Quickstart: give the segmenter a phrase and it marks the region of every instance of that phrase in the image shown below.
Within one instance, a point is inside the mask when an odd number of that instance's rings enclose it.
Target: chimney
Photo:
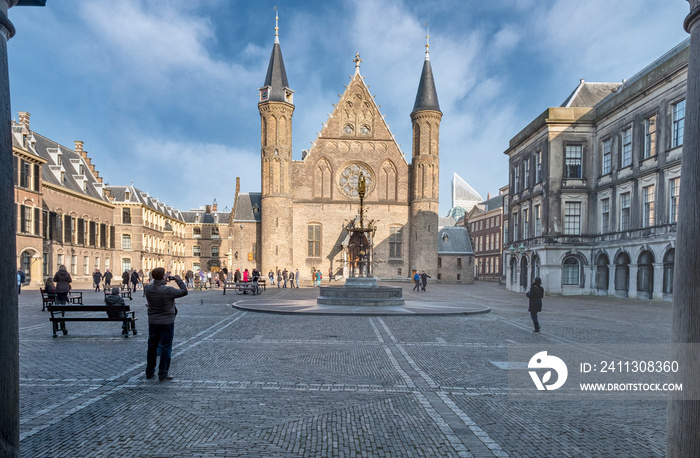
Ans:
[[[215,212],[217,211],[217,201],[215,198],[212,205],[212,211]]]
[[[239,194],[240,190],[240,177],[236,177],[236,183],[235,192],[235,196],[237,196]]]
[[[206,205],[205,208],[205,213],[210,214],[212,209],[211,205]]]
[[[490,198],[490,192],[487,192],[487,200],[490,200],[491,196]]]
[[[30,113],[22,111],[18,113],[19,117],[19,124],[23,126],[28,130],[30,130]]]
[[[79,140],[76,140],[75,143],[75,153],[81,155],[82,157],[84,142]]]

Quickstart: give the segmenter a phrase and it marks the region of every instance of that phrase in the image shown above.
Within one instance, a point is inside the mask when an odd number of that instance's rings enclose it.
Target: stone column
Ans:
[[[697,241],[697,229],[700,225],[700,199],[696,199],[700,191],[700,4],[700,0],[690,0],[690,13],[684,21],[685,30],[691,34],[688,68],[684,139],[676,242],[671,343],[699,345],[700,341],[700,264],[700,245]],[[700,400],[669,400],[667,418],[667,441],[666,456],[671,457],[700,456]],[[682,383],[686,386],[697,386],[700,372],[700,361],[685,347],[676,356],[679,361],[680,371],[672,376],[672,382]]]
[[[637,264],[628,264],[629,272],[628,293],[628,297],[636,299],[638,290],[637,280],[638,266]]]
[[[16,214],[14,200],[14,188],[12,158],[11,115],[7,51],[7,42],[14,34],[14,28],[7,15],[8,9],[16,4],[16,0],[0,0],[0,207],[9,214],[0,219],[0,240],[4,240],[0,247],[0,369],[0,434],[0,457],[19,457],[19,355],[18,332],[18,301],[16,281]]]

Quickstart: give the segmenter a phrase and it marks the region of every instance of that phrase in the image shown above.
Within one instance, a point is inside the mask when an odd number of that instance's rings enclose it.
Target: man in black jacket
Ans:
[[[151,379],[155,377],[155,369],[159,346],[161,350],[158,376],[160,381],[172,380],[172,376],[168,375],[171,358],[172,345],[174,333],[174,324],[177,311],[175,307],[175,299],[187,295],[188,291],[186,285],[179,276],[165,278],[165,268],[159,267],[152,270],[153,283],[145,286],[144,291],[148,302],[149,334],[147,355],[146,378]],[[166,281],[175,280],[179,289],[166,286]]]

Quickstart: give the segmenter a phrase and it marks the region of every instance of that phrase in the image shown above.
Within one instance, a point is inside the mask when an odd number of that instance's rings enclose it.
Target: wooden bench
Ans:
[[[252,295],[261,294],[263,290],[259,283],[254,282],[225,282],[224,285],[223,294],[225,295],[227,289],[235,290],[237,294],[241,295],[251,293]]]
[[[45,311],[46,307],[55,303],[56,297],[56,293],[54,292],[46,292],[46,290],[42,288],[40,288],[40,292],[42,297],[42,311]]]
[[[122,286],[115,286],[120,288],[120,296],[123,298],[127,298],[127,296],[129,300],[132,300],[131,288],[127,287],[126,288]],[[111,295],[111,288],[107,288],[109,289],[104,289],[105,298],[107,295]]]
[[[122,307],[122,311],[123,315],[119,317],[111,317],[107,316],[107,305],[75,305],[71,304],[63,305],[54,305],[46,306],[51,313],[50,321],[53,328],[53,337],[57,338],[57,332],[60,328],[64,335],[68,334],[65,323],[68,321],[109,321],[120,322],[123,324],[122,333],[126,339],[130,329],[135,336],[137,333],[135,323],[137,319],[135,316],[135,311],[131,311],[128,305]],[[86,316],[88,312],[100,312],[103,316]],[[72,314],[80,312],[82,316],[76,316],[66,315],[66,313]]]

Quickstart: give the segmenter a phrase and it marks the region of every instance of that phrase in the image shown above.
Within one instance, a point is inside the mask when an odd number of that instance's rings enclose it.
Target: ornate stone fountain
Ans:
[[[341,287],[329,286],[322,286],[316,303],[330,305],[342,305],[375,306],[389,305],[393,306],[405,304],[400,287],[378,286],[376,278],[372,274],[374,235],[376,231],[376,226],[373,219],[365,223],[364,208],[364,198],[366,191],[365,177],[360,173],[358,181],[358,192],[360,199],[360,208],[359,215],[348,224],[345,228],[349,235],[348,247],[350,276],[346,280],[345,285]]]

